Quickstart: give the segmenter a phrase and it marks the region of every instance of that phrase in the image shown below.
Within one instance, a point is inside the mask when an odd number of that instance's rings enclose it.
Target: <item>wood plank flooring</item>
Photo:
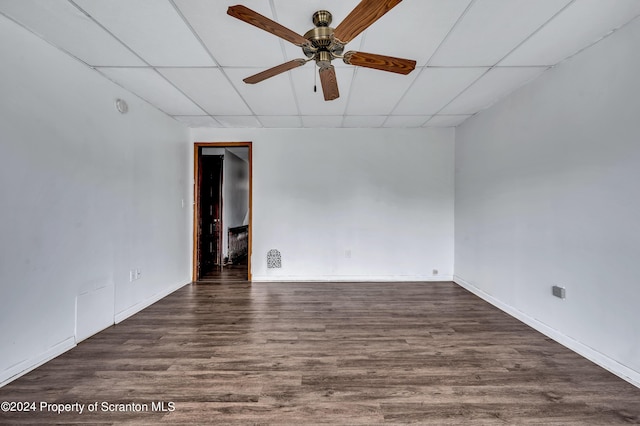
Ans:
[[[228,265],[221,268],[217,268],[205,274],[200,279],[201,282],[212,283],[218,283],[245,282],[248,280],[248,267],[246,263],[243,264],[233,265]]]
[[[65,354],[0,389],[0,401],[37,402],[37,411],[0,413],[0,424],[121,424],[337,424],[488,424],[548,424],[577,425],[640,424],[640,390],[515,320],[452,283],[237,283],[193,284],[182,289],[127,320],[92,337]],[[46,404],[85,403],[84,412],[57,413],[40,411],[40,401]],[[87,412],[95,402],[99,403],[93,412]]]

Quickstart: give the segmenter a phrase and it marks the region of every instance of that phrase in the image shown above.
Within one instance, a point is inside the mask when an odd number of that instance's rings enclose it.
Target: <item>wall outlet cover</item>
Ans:
[[[555,286],[552,286],[552,294],[556,297],[563,299],[567,298],[566,297],[566,289],[563,287],[557,286],[553,285]]]

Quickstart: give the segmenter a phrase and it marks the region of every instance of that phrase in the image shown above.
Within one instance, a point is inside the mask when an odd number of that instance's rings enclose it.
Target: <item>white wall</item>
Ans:
[[[76,342],[119,320],[123,319],[190,280],[190,190],[188,130],[176,122],[0,15],[0,139],[0,331],[0,384],[73,346]],[[129,103],[130,113],[121,116],[114,107],[115,98],[123,98]],[[129,269],[141,269],[141,278],[129,283]]]
[[[453,277],[453,167],[454,147],[453,130],[394,129],[192,129],[193,142],[220,142],[253,141],[253,234],[252,271],[254,280],[445,280]],[[266,254],[273,247],[282,253],[282,269],[267,269]],[[432,275],[432,269],[438,269],[438,275]]]
[[[637,281],[640,271],[640,74],[640,21],[636,21],[559,66],[505,100],[463,124],[456,132],[456,159],[455,272],[457,281],[586,356],[633,382],[640,385],[640,286]],[[551,285],[566,286],[567,297],[564,301],[551,296]]]
[[[229,150],[225,150],[224,162],[223,193],[223,256],[228,256],[228,232],[229,228],[235,227],[243,225],[243,220],[247,214],[249,206],[249,164]],[[247,147],[242,149],[248,150]]]

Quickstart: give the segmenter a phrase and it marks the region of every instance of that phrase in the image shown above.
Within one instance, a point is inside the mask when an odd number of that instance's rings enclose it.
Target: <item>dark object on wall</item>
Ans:
[[[229,228],[228,233],[228,258],[230,263],[236,265],[246,263],[248,256],[248,224],[243,226]]]

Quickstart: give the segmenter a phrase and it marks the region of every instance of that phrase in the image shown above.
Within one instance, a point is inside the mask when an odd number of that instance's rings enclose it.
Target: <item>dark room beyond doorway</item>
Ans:
[[[195,175],[194,244],[194,281],[208,282],[221,280],[246,281],[250,279],[251,222],[251,162],[250,143],[195,143]]]

